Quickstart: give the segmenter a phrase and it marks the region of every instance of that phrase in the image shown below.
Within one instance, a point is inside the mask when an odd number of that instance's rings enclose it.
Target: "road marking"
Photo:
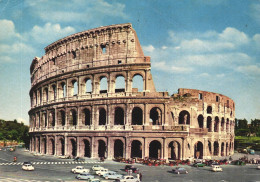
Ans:
[[[42,165],[46,164],[44,165],[49,164],[53,165],[64,164],[68,164],[66,165],[71,164],[92,164],[101,163],[105,163],[103,162],[93,162],[95,161],[91,162],[85,162],[87,161],[83,162],[59,162],[55,161],[57,162],[32,162],[32,165]],[[8,163],[0,163],[0,166],[7,165],[23,165],[23,163],[21,162],[17,163],[12,162]]]

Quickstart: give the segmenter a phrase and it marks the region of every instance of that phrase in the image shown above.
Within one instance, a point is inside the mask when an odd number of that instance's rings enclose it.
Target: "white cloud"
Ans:
[[[223,72],[222,74],[219,74],[215,75],[219,78],[221,78],[225,77],[225,75]]]
[[[34,26],[30,34],[38,43],[51,43],[55,41],[59,38],[61,38],[71,34],[75,32],[75,30],[74,28],[69,26],[64,28],[60,28],[62,27],[58,24],[55,24],[47,23],[42,27],[38,26]]]
[[[243,66],[239,66],[237,69],[237,71],[247,74],[251,75],[249,74],[255,74],[260,75],[260,66],[256,65],[247,65]]]
[[[208,77],[211,76],[207,73],[202,73],[198,76],[203,77]]]
[[[147,45],[149,46],[144,46],[142,47],[144,51],[151,52],[153,52],[155,49],[153,45]]]
[[[260,49],[260,34],[255,34],[253,37],[253,39],[258,49]]]
[[[1,20],[0,21],[0,41],[4,41],[9,40],[15,38],[19,38],[21,37],[19,33],[16,33],[15,28],[15,26],[13,22],[9,20],[3,19]]]
[[[250,14],[255,21],[259,24],[260,24],[260,1],[258,0],[258,2],[251,4],[250,8],[251,8]]]
[[[165,65],[167,64],[163,61],[160,62],[156,62],[153,64],[153,68],[158,70],[162,70],[167,72],[178,73],[189,73],[193,71],[194,70],[190,67],[173,66],[171,66]]]
[[[234,44],[238,45],[247,44],[249,42],[249,38],[248,37],[244,32],[241,32],[236,29],[231,27],[227,27],[219,36],[221,41],[222,40],[228,42],[234,43]]]

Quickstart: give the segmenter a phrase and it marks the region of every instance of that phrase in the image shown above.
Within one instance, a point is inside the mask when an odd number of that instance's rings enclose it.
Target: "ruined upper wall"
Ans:
[[[142,63],[150,66],[150,58],[144,56],[143,52],[136,33],[131,24],[127,23],[128,24],[121,24],[102,27],[89,30],[74,34],[59,40],[51,44],[45,48],[45,55],[40,58],[35,58],[32,62],[30,69],[31,73],[31,81],[33,85],[40,81],[49,77],[75,70],[118,65]]]

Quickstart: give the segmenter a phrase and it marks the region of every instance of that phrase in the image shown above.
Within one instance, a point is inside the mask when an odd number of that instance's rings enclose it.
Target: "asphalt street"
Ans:
[[[0,182],[44,182],[79,181],[75,178],[76,174],[71,173],[71,169],[79,165],[81,165],[87,168],[91,168],[95,164],[99,164],[109,169],[125,175],[127,173],[123,171],[125,164],[112,161],[106,161],[100,164],[98,160],[86,159],[86,163],[76,163],[71,159],[62,159],[52,156],[35,156],[29,152],[24,151],[24,149],[18,149],[14,152],[6,151],[0,151]],[[256,181],[260,182],[260,170],[258,170],[256,165],[237,166],[233,165],[223,165],[223,172],[212,172],[210,167],[202,167],[198,168],[185,165],[184,167],[188,170],[189,174],[174,174],[171,172],[174,167],[166,166],[148,166],[140,164],[135,164],[135,167],[138,167],[143,175],[143,182],[167,182],[169,181],[198,182],[251,182]],[[35,167],[35,171],[24,171],[21,169],[23,161],[31,161]],[[13,157],[16,156],[18,160],[16,163],[13,163]]]

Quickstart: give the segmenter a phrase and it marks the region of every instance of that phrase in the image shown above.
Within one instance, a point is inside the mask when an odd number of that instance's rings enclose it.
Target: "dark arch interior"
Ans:
[[[159,125],[160,124],[159,117],[159,109],[157,108],[152,108],[150,112],[150,119],[152,120],[152,124],[155,125]]]
[[[124,110],[122,108],[118,107],[115,109],[115,113],[114,124],[117,125],[124,125]]]
[[[158,141],[152,141],[149,146],[149,158],[153,159],[157,159],[160,158],[161,154],[161,143]]]
[[[114,144],[114,158],[121,157],[123,157],[123,151],[124,147],[123,149],[124,145],[123,142],[120,140],[116,140]]]
[[[131,145],[131,158],[138,157],[138,158],[142,158],[142,145],[140,141],[134,140]]]
[[[84,140],[84,157],[89,157],[90,158],[91,157],[90,148],[90,144],[88,140]]]
[[[208,116],[207,119],[207,127],[209,132],[212,132],[212,120],[210,116]]]
[[[214,144],[214,154],[213,155],[217,156],[219,152],[219,146],[218,142],[215,141]]]
[[[132,125],[142,125],[143,121],[143,113],[141,108],[137,107],[135,107],[132,112]]]
[[[90,113],[89,109],[84,109],[84,124],[86,125],[90,125],[90,120],[91,116],[90,118]]]
[[[199,128],[203,128],[203,121],[204,119],[202,115],[200,115],[199,114],[198,119]]]
[[[98,156],[100,157],[104,157],[105,159],[106,155],[105,157],[106,151],[106,145],[104,141],[103,140],[99,140],[98,143]]]
[[[61,155],[65,155],[65,144],[64,139],[60,139],[61,151]]]
[[[190,115],[188,111],[181,111],[179,115],[179,124],[190,124]]]
[[[99,125],[106,125],[106,110],[103,108],[99,110]]]
[[[174,141],[172,141],[171,143],[170,141],[168,148],[169,146],[168,156],[169,156],[168,158],[172,160],[179,160],[180,158],[180,144],[178,142]]]
[[[197,142],[199,143],[195,144],[194,149],[194,158],[197,158],[202,159],[203,157],[203,146],[202,142]]]
[[[207,108],[207,112],[208,114],[212,114],[212,106],[208,106]]]

